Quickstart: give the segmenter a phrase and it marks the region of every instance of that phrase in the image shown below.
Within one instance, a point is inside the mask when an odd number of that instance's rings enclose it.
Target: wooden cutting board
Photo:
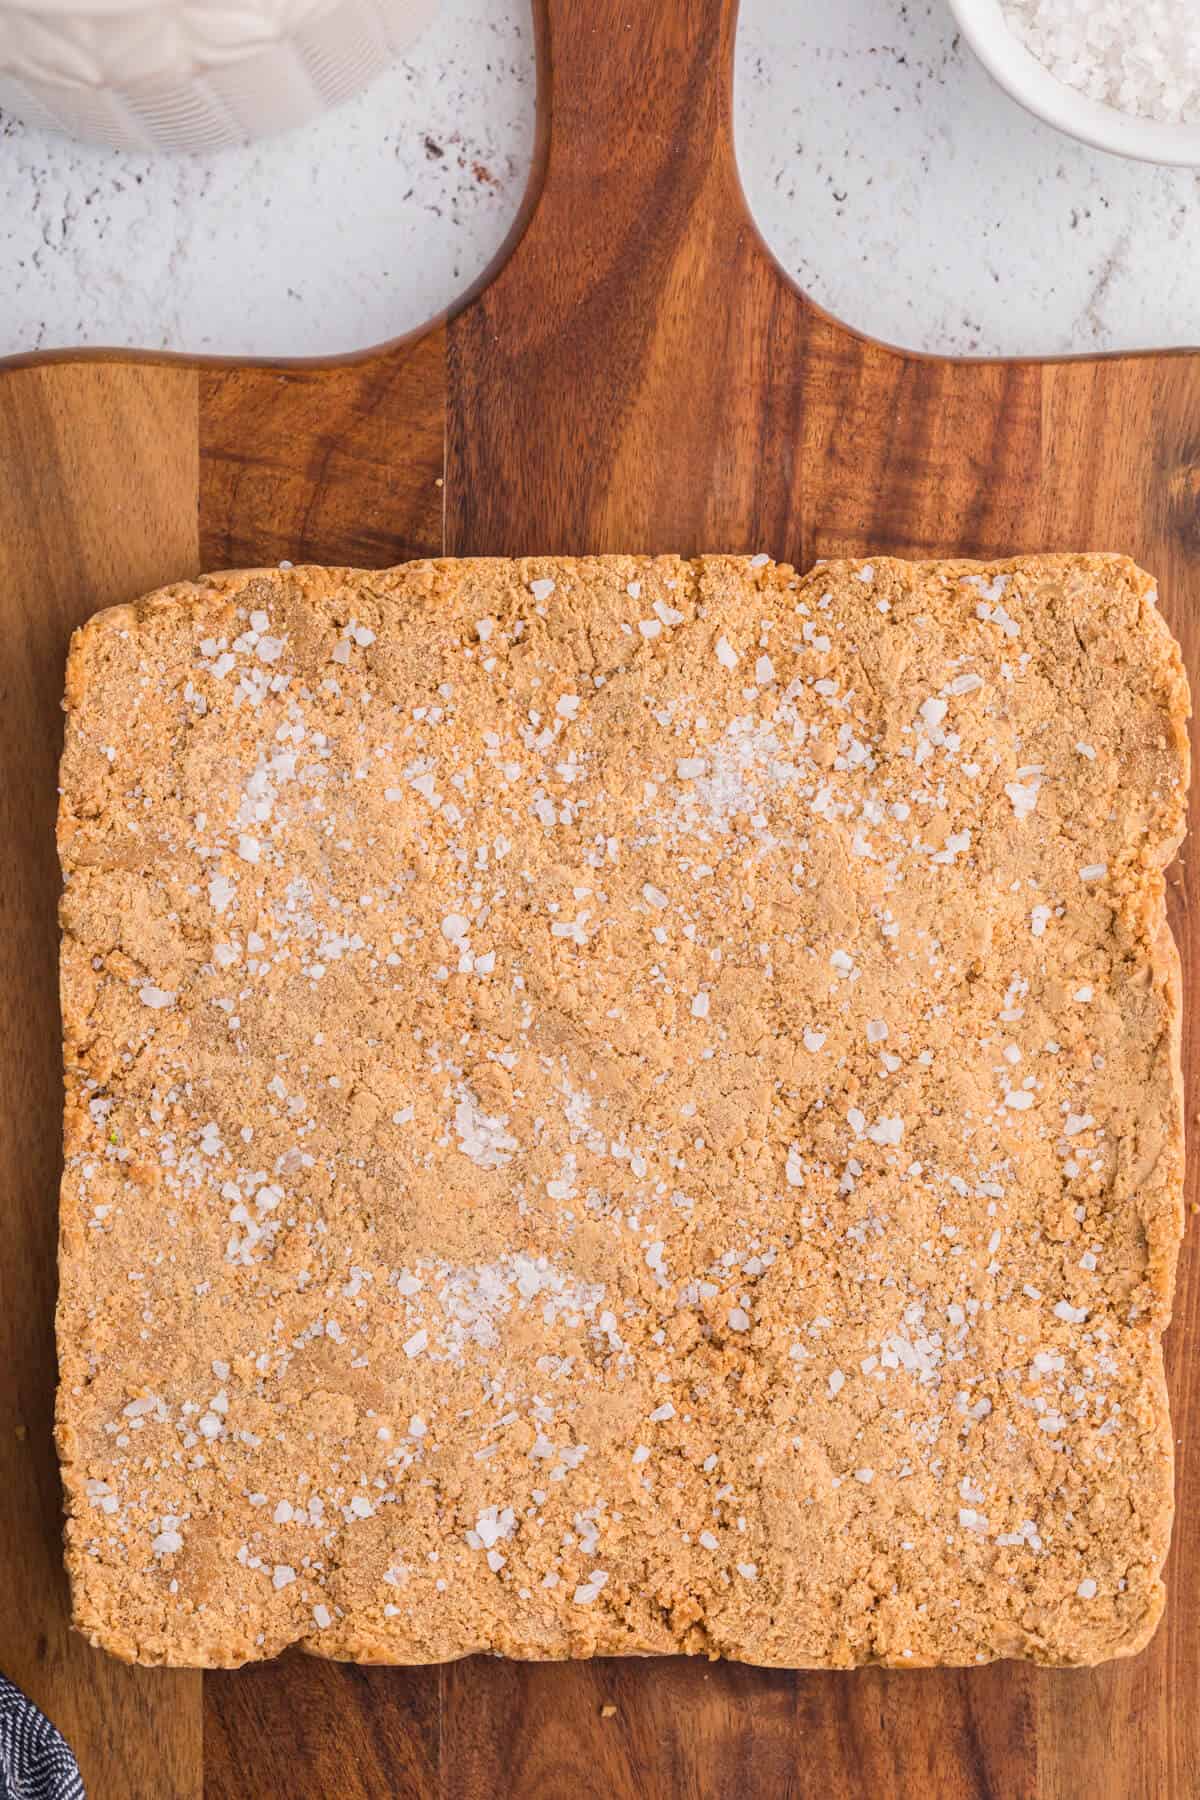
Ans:
[[[762,549],[799,564],[839,554],[994,555],[1048,549],[1124,549],[1160,576],[1163,605],[1195,673],[1200,645],[1200,357],[1183,354],[1047,363],[952,363],[887,351],[826,318],[780,274],[750,223],[734,166],[730,98],[734,0],[543,0],[538,160],[517,246],[475,300],[420,338],[337,366],[235,367],[100,355],[0,370],[0,1666],[51,1711],[77,1749],[93,1800],[283,1800],[726,1797],[1149,1800],[1200,1795],[1200,1460],[1188,1424],[1200,1417],[1194,1338],[1200,1322],[1200,1261],[1194,1233],[1182,1261],[1168,1363],[1179,1447],[1179,1509],[1166,1621],[1144,1656],[1097,1672],[1050,1672],[1009,1664],[962,1672],[781,1673],[677,1660],[528,1667],[480,1658],[435,1670],[360,1669],[294,1658],[240,1673],[127,1670],[71,1635],[59,1558],[60,1494],[51,1440],[55,1226],[60,1092],[53,829],[63,659],[69,630],[98,607],[204,568],[288,559],[380,565],[424,554]],[[1184,858],[1170,885],[1188,985],[1200,950]],[[1194,1106],[1200,1008],[1190,1011],[1184,1049]]]

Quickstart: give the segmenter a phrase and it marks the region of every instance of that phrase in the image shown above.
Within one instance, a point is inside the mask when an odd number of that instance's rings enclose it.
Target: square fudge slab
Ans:
[[[1160,1347],[1182,1227],[1178,962],[1165,922],[1163,871],[1182,837],[1187,766],[1185,675],[1146,576],[1117,556],[1038,557],[995,564],[828,563],[804,577],[763,557],[425,562],[379,573],[301,568],[217,575],[96,616],[70,652],[60,828],[66,1081],[59,1420],[76,1622],[96,1643],[141,1662],[230,1666],[292,1645],[339,1658],[418,1663],[487,1650],[528,1658],[686,1651],[773,1665],[958,1664],[1011,1656],[1085,1664],[1141,1647],[1160,1616],[1172,1503],[1171,1441]]]

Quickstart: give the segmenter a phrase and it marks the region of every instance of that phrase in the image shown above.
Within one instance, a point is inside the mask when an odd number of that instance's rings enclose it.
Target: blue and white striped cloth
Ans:
[[[58,1730],[21,1691],[0,1674],[0,1800],[85,1800],[85,1791],[76,1761]]]

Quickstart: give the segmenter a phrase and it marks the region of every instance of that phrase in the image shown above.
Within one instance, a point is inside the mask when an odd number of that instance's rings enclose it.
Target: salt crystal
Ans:
[[[1041,783],[1035,779],[1026,783],[1018,782],[1006,783],[1004,790],[1011,802],[1014,814],[1018,821],[1023,820],[1033,813],[1036,807]]]
[[[895,1145],[900,1143],[904,1129],[904,1120],[899,1117],[883,1117],[868,1129],[867,1135],[870,1141],[880,1145]]]
[[[582,1605],[589,1604],[596,1599],[608,1579],[607,1573],[595,1569],[586,1583],[582,1584],[576,1588],[573,1596],[575,1604]]]
[[[210,880],[208,890],[210,903],[215,911],[220,914],[226,910],[237,891],[234,882],[224,875],[216,875]]]

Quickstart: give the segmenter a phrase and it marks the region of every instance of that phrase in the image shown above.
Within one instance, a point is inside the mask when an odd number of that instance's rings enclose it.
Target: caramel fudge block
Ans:
[[[70,652],[60,825],[66,1099],[58,1423],[76,1623],[96,1644],[145,1663],[228,1666],[283,1650],[409,1664],[488,1650],[528,1658],[685,1651],[772,1665],[1091,1663],[1142,1647],[1161,1613],[1173,1465],[1161,1350],[1182,1226],[1178,960],[1165,923],[1163,874],[1185,825],[1187,683],[1149,579],[1118,556],[1039,557],[993,564],[826,563],[804,577],[763,557],[424,562],[378,573],[304,568],[217,575],[96,616]]]

